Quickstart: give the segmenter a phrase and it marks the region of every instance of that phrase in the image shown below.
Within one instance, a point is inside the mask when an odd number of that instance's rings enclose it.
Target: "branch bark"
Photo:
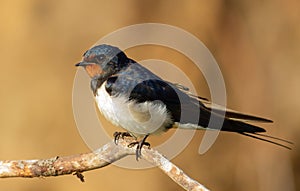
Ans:
[[[40,177],[57,176],[71,174],[75,174],[82,181],[84,181],[83,172],[104,167],[129,155],[135,155],[135,147],[130,149],[127,145],[133,141],[127,138],[125,139],[120,139],[117,146],[113,141],[108,143],[95,151],[88,153],[61,157],[59,156],[47,159],[27,160],[8,160],[0,161],[0,178],[21,177],[29,178],[36,177]],[[196,181],[187,176],[183,171],[155,150],[145,148],[147,149],[142,149],[142,158],[154,165],[158,167],[172,179],[186,190],[201,191],[208,191],[205,187]]]

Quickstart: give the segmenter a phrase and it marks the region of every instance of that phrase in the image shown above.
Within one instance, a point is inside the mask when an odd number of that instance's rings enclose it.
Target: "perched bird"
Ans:
[[[248,121],[259,122],[272,122],[271,120],[227,110],[214,110],[207,104],[208,100],[200,97],[191,95],[186,88],[180,85],[171,83],[162,79],[135,61],[127,57],[123,51],[116,47],[104,44],[93,47],[86,51],[83,56],[83,60],[75,65],[83,67],[91,78],[91,87],[100,112],[110,121],[115,125],[123,128],[127,132],[116,132],[114,135],[116,141],[123,136],[131,136],[135,137],[137,141],[132,143],[131,146],[137,144],[136,156],[137,160],[141,155],[141,150],[144,145],[151,145],[145,141],[149,135],[162,133],[171,128],[198,129],[219,129],[223,131],[233,132],[272,143],[290,149],[289,147],[277,142],[262,138],[262,136],[290,143],[289,141],[258,133],[266,132],[263,128],[247,123]],[[217,120],[224,120],[221,127],[213,126],[209,126],[210,118]],[[225,116],[220,114],[225,111]]]

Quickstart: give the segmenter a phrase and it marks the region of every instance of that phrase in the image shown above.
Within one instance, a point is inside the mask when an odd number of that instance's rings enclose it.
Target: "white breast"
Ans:
[[[166,127],[173,123],[170,114],[167,112],[166,105],[160,101],[137,103],[133,101],[128,101],[128,97],[124,96],[111,97],[106,91],[104,82],[97,92],[96,101],[99,109],[102,114],[110,121],[115,125],[122,127],[135,136],[142,136],[148,134],[154,134],[159,133],[166,130]]]

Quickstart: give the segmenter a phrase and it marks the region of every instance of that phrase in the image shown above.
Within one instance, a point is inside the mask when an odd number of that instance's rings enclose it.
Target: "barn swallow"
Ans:
[[[137,161],[141,154],[141,150],[143,146],[151,146],[146,140],[149,135],[162,133],[171,128],[194,129],[218,129],[222,131],[233,132],[264,141],[290,149],[290,147],[277,142],[281,141],[288,143],[292,142],[260,133],[267,132],[262,128],[247,122],[264,122],[268,123],[272,122],[271,120],[228,110],[212,109],[207,99],[189,94],[188,89],[183,86],[165,81],[132,59],[128,58],[125,53],[118,48],[110,45],[102,44],[91,48],[84,53],[82,61],[75,65],[84,68],[91,79],[90,85],[99,109],[103,116],[115,125],[120,127],[126,130],[126,132],[117,132],[114,134],[115,142],[121,137],[126,136],[132,136],[137,140],[129,146],[137,145],[136,154]],[[213,126],[209,125],[210,119],[223,120],[222,127]],[[276,139],[276,142],[268,139]],[[221,115],[222,111],[225,115]]]

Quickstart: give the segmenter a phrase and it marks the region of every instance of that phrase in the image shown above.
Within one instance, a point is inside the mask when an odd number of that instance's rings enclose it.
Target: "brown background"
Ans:
[[[204,156],[197,153],[203,132],[198,132],[189,146],[172,161],[192,177],[212,190],[300,190],[300,158],[299,149],[300,119],[300,87],[300,45],[300,2],[295,0],[281,1],[277,0],[253,1],[249,0],[205,1],[141,1],[137,0],[119,1],[74,0],[51,1],[30,0],[26,1],[2,0],[0,4],[0,54],[1,60],[0,83],[0,141],[0,160],[13,159],[47,158],[59,155],[67,155],[89,151],[77,131],[72,112],[72,86],[76,69],[73,65],[80,60],[82,53],[100,38],[115,30],[128,25],[146,22],[156,22],[174,25],[188,31],[204,42],[214,55],[219,64],[225,78],[229,108],[274,119],[274,124],[264,124],[270,134],[291,140],[295,143],[292,152],[272,145],[229,133],[222,133],[212,148]],[[87,183],[82,183],[73,176],[47,178],[23,179],[17,178],[0,180],[0,190],[42,190],[46,191],[71,190],[182,190],[178,186],[159,170],[155,168],[147,170],[131,170],[110,166],[102,169],[84,173]],[[129,50],[127,54],[138,60],[149,58],[155,58],[170,61],[177,65],[191,77],[200,95],[209,96],[206,86],[199,74],[185,65],[183,56],[161,47],[145,46]],[[154,138],[155,143],[160,138]]]

